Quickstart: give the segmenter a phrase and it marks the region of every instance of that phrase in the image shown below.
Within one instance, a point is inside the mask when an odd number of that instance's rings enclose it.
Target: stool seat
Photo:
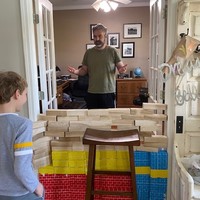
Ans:
[[[134,157],[133,146],[139,146],[140,144],[140,139],[138,133],[139,133],[137,129],[127,130],[108,130],[110,131],[103,130],[99,130],[88,128],[87,128],[84,134],[83,139],[83,144],[85,144],[89,145],[88,167],[87,172],[87,184],[85,200],[93,200],[95,194],[102,195],[112,195],[127,196],[131,196],[133,200],[137,200],[137,194],[136,181],[135,172]],[[107,145],[124,146],[128,146],[129,152],[130,171],[115,171],[105,170],[107,171],[100,170],[96,170],[95,168],[96,146],[97,145]],[[94,178],[95,174],[102,174],[129,175],[131,178],[131,185],[132,190],[131,192],[123,191],[98,191],[94,189]]]
[[[98,130],[87,128],[83,138],[83,144],[87,144],[106,145],[111,145],[128,146],[128,145],[139,146],[140,144],[140,140],[138,134],[138,130],[136,129],[130,130],[112,131]]]

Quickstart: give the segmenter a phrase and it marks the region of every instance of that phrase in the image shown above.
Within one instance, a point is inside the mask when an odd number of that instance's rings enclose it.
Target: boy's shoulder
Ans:
[[[31,120],[25,117],[19,115],[15,113],[5,113],[1,114],[0,112],[0,118],[2,119],[4,119],[2,118],[7,119],[13,123],[19,123],[17,124],[26,123],[32,123]]]

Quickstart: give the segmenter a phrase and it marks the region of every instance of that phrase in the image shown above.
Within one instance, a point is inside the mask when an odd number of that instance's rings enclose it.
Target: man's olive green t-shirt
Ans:
[[[95,48],[96,47],[87,50],[84,56],[82,64],[86,66],[87,66],[88,70],[89,78],[89,83],[88,92],[91,93],[97,93],[101,94],[108,93],[113,93],[115,92],[116,84],[116,74],[115,76],[116,70],[116,64],[121,61],[121,58],[116,49],[112,47],[108,46],[106,46],[103,50],[99,50]]]

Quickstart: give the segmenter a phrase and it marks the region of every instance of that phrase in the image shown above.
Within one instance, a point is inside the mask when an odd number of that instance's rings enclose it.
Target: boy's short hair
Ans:
[[[103,24],[99,23],[95,25],[92,30],[93,30],[93,32],[97,30],[101,30],[106,33],[104,34],[107,34],[107,26],[106,28]]]
[[[20,93],[21,95],[22,93],[27,87],[28,86],[26,80],[24,79],[18,74],[14,72],[10,71],[5,71],[7,72],[0,72],[0,104],[3,104],[9,102],[11,97],[13,96],[17,89]]]

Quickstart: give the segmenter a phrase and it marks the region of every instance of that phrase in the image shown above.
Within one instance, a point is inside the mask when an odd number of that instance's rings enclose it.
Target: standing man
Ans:
[[[88,73],[89,77],[89,82],[88,93],[86,97],[87,109],[103,108],[114,108],[115,106],[114,100],[115,100],[116,76],[116,67],[120,73],[125,73],[127,69],[127,65],[124,65],[116,49],[109,46],[107,46],[106,37],[107,39],[107,29],[103,24],[98,24],[93,27],[93,31],[94,41],[95,47],[88,49],[85,53],[82,63],[82,67],[79,69],[75,69],[74,67],[68,66],[68,71],[76,75],[82,76]]]

